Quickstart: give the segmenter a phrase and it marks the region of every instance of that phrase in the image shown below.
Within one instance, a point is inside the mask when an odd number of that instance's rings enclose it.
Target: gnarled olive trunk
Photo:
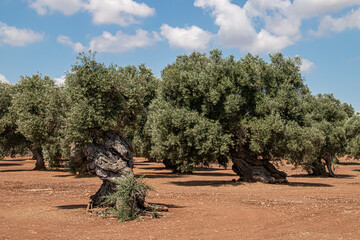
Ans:
[[[80,175],[91,174],[91,171],[88,169],[87,164],[87,159],[84,153],[84,150],[82,146],[76,143],[72,143],[70,146],[70,153],[69,157],[71,162],[72,168],[71,170],[75,175],[78,171]]]
[[[335,177],[335,175],[333,171],[332,170],[332,156],[329,154],[324,154],[323,156],[317,159],[317,161],[314,161],[311,166],[311,175],[318,176],[324,176]],[[324,163],[320,160],[324,159],[325,163]],[[326,167],[327,169],[329,171],[326,171]]]
[[[41,147],[33,147],[35,148],[31,148],[31,153],[32,151],[33,156],[36,160],[36,162],[34,170],[46,170],[45,163]]]
[[[94,170],[98,177],[104,181],[96,194],[90,197],[90,201],[88,207],[89,209],[100,206],[105,200],[103,197],[114,191],[118,180],[134,176],[133,167],[133,155],[130,144],[127,141],[120,133],[113,131],[109,131],[105,132],[100,130],[94,130],[94,135],[93,143],[87,143],[84,149],[84,154],[87,159],[88,163],[87,165],[90,170]],[[139,193],[137,196],[136,202],[139,208],[144,208],[145,194]]]
[[[268,159],[259,159],[255,156],[247,149],[243,149],[231,152],[231,157],[233,164],[232,168],[235,173],[239,176],[241,181],[252,182],[277,183],[288,183],[286,178],[287,174],[284,172],[277,170],[274,165],[270,163]]]

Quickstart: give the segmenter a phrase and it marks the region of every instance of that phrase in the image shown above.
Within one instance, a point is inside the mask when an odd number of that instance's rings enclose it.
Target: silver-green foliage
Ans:
[[[286,59],[281,53],[272,55],[269,64],[260,58],[249,55],[240,60],[235,60],[232,56],[224,58],[219,50],[212,50],[209,57],[204,54],[195,52],[190,55],[179,56],[173,64],[167,66],[162,72],[162,84],[158,99],[151,104],[147,128],[152,137],[153,145],[152,154],[161,159],[169,159],[181,171],[191,168],[198,164],[206,164],[212,162],[217,162],[225,165],[228,158],[232,151],[236,151],[242,148],[250,150],[252,154],[264,159],[270,159],[288,157],[298,161],[301,157],[298,152],[304,150],[305,146],[301,142],[297,143],[294,139],[304,139],[297,134],[307,134],[302,129],[305,111],[302,101],[302,97],[310,92],[300,76],[300,59]]]
[[[313,163],[318,161],[325,156],[340,157],[351,152],[347,151],[348,142],[352,137],[346,134],[346,125],[354,114],[353,108],[349,104],[342,103],[331,94],[320,94],[315,96],[311,95],[306,97],[305,102],[306,113],[304,119],[304,129],[308,131],[313,135],[309,136],[305,136],[303,142],[311,140],[312,144],[309,148],[307,148],[301,163],[305,169],[312,173]]]
[[[6,155],[14,155],[17,153],[24,153],[27,149],[28,143],[23,135],[17,132],[16,120],[16,116],[11,110],[13,96],[15,92],[15,86],[10,84],[0,82],[0,159]]]
[[[155,94],[158,80],[153,75],[152,71],[141,64],[138,68],[134,66],[120,67],[111,65],[107,66],[95,60],[95,54],[89,53],[82,53],[77,57],[78,61],[66,75],[65,88],[68,103],[70,107],[66,115],[66,120],[63,130],[65,138],[66,146],[72,142],[84,143],[92,141],[92,130],[98,129],[104,131],[113,130],[122,132],[131,139],[142,130],[142,126],[146,120],[147,108]]]
[[[119,219],[123,221],[127,221],[131,220],[135,218],[140,214],[143,209],[140,208],[138,201],[139,198],[143,200],[144,197],[149,190],[153,188],[144,182],[143,178],[136,178],[135,175],[127,178],[121,179],[116,182],[116,186],[114,192],[109,194],[104,197],[104,202],[101,204],[105,207],[109,207],[111,215],[115,216]]]
[[[345,130],[347,138],[346,152],[350,155],[355,157],[356,158],[360,158],[360,117],[359,115],[355,115],[348,119],[348,120],[345,124]]]
[[[16,118],[17,131],[23,135],[31,143],[32,147],[42,147],[47,144],[52,144],[58,142],[59,130],[62,124],[62,118],[64,114],[64,97],[61,88],[55,85],[54,81],[47,76],[43,77],[40,75],[36,74],[29,77],[22,77],[20,81],[15,86],[16,90],[12,100],[12,110],[15,114]]]

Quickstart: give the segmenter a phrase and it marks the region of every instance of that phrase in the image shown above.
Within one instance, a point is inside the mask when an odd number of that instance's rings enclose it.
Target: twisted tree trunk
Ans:
[[[241,181],[250,182],[278,183],[288,183],[286,178],[287,174],[284,172],[277,170],[274,165],[270,163],[268,159],[259,159],[255,156],[247,149],[243,149],[231,152],[231,157],[233,164],[232,168],[235,173],[239,176]]]
[[[109,131],[105,132],[97,129],[94,133],[94,138],[93,143],[88,143],[84,149],[84,153],[87,159],[88,163],[87,165],[90,170],[94,170],[98,177],[103,180],[103,183],[98,191],[94,195],[90,197],[89,209],[100,206],[104,201],[104,197],[115,190],[117,180],[135,176],[132,167],[133,169],[133,155],[130,144],[118,133],[114,131]],[[145,194],[137,194],[136,202],[139,204],[139,208],[143,208],[145,200]]]
[[[31,148],[31,153],[32,151],[33,156],[36,160],[36,162],[34,170],[46,170],[45,163],[41,147],[33,147],[35,148]]]
[[[329,154],[324,154],[323,156],[317,159],[317,161],[313,162],[312,165],[312,171],[311,175],[318,176],[325,176],[334,177],[336,176],[332,170],[332,156]],[[325,163],[324,163],[320,160],[324,159]],[[327,172],[326,170],[327,167]]]
[[[92,172],[88,169],[87,164],[87,159],[84,153],[84,150],[82,146],[76,143],[72,143],[70,146],[70,154],[69,158],[75,165],[73,172],[74,170],[74,173],[79,172],[80,175],[91,174]]]

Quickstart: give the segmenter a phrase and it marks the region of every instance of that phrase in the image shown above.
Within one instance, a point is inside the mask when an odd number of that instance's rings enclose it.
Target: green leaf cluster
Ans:
[[[117,181],[116,186],[114,192],[104,196],[104,202],[101,204],[105,207],[108,207],[110,210],[112,215],[123,221],[128,221],[133,219],[137,217],[142,211],[138,203],[139,199],[143,199],[147,192],[154,189],[152,187],[144,182],[143,178],[136,178],[135,176],[131,176]]]
[[[159,82],[154,76],[151,70],[143,65],[138,67],[132,66],[120,67],[112,65],[106,66],[95,61],[95,54],[89,53],[82,53],[77,57],[78,61],[66,75],[65,88],[65,92],[69,107],[66,113],[63,134],[65,138],[64,142],[66,147],[72,142],[83,144],[88,142],[92,142],[94,129],[103,131],[114,130],[122,132],[129,140],[136,140],[136,149],[140,152],[144,152],[148,151],[146,145],[146,135],[143,129],[147,118],[147,112],[151,101],[155,97]]]
[[[36,147],[44,149],[47,159],[56,159],[62,147],[64,157],[69,153],[69,145],[76,142],[79,147],[93,140],[93,134],[98,130],[113,130],[122,132],[124,136],[133,142],[136,155],[168,162],[176,171],[191,172],[196,166],[217,163],[226,166],[229,158],[234,152],[243,151],[250,152],[255,158],[271,160],[284,158],[296,165],[301,165],[311,170],[311,164],[326,154],[333,156],[348,154],[360,156],[360,120],[350,105],[342,103],[331,94],[312,96],[300,73],[301,58],[286,58],[280,53],[272,54],[268,62],[259,57],[249,54],[237,61],[233,56],[223,57],[221,50],[214,49],[207,54],[197,52],[187,55],[178,56],[175,62],[162,69],[162,79],[157,79],[146,65],[121,67],[114,65],[107,66],[95,60],[95,53],[80,53],[76,62],[66,76],[65,84],[60,87],[55,85],[53,80],[39,74],[23,77],[14,85],[0,83],[0,146],[2,155]]]
[[[26,150],[29,144],[25,137],[20,133],[17,132],[16,117],[11,110],[13,95],[15,92],[15,87],[7,83],[0,82],[0,158],[2,158],[6,155],[10,155],[13,156],[17,153],[24,153]]]
[[[284,57],[281,53],[270,55],[270,61],[266,62],[262,59],[250,54],[239,60],[235,60],[232,55],[224,59],[220,50],[211,50],[209,56],[202,53],[195,52],[189,55],[178,56],[175,62],[167,66],[162,72],[162,81],[158,97],[151,105],[146,129],[151,136],[152,145],[151,156],[171,162],[176,171],[188,171],[200,164],[204,165],[215,162],[225,165],[232,153],[239,151],[249,152],[258,159],[274,160],[279,159],[287,159],[295,165],[305,165],[312,161],[317,160],[325,154],[337,155],[345,153],[347,144],[344,126],[348,118],[354,114],[351,106],[341,103],[331,95],[312,96],[300,73],[301,59],[297,58],[293,59]]]
[[[64,96],[61,88],[57,87],[52,79],[47,76],[43,77],[40,75],[36,74],[29,77],[22,77],[20,81],[15,86],[15,92],[13,96],[12,105],[11,109],[16,117],[17,132],[21,133],[27,140],[31,143],[32,147],[42,147],[47,144],[52,144],[58,141],[59,131],[62,124],[62,117],[64,113]]]
[[[346,150],[347,153],[359,159],[360,157],[360,116],[358,115],[354,115],[348,119],[345,124],[345,131],[347,139]]]
[[[63,102],[64,103],[62,90],[54,84],[54,81],[47,76],[43,77],[38,74],[31,76],[21,77],[20,81],[15,85],[5,84],[1,84],[1,113],[0,124],[1,146],[3,154],[22,153],[30,149],[48,147],[59,142],[59,131],[62,124],[62,116],[64,112]]]

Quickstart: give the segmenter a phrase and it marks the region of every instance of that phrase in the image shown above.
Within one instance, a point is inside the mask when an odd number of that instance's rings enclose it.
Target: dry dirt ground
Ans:
[[[85,211],[89,196],[95,193],[102,182],[96,177],[75,177],[64,171],[32,171],[35,161],[25,158],[0,160],[0,239],[154,239],[360,239],[360,162],[344,159],[336,167],[337,178],[329,178],[309,177],[300,170],[287,166],[280,167],[288,172],[290,185],[273,185],[258,183],[232,183],[231,180],[237,178],[231,169],[226,170],[219,168],[200,169],[192,175],[176,175],[163,168],[162,164],[148,162],[144,159],[135,159],[135,172],[140,175],[146,174],[147,182],[155,188],[157,192],[151,192],[147,198],[147,202],[164,204],[169,207],[169,211],[164,217],[155,219],[148,218],[122,223],[115,219],[104,219],[93,216]]]

